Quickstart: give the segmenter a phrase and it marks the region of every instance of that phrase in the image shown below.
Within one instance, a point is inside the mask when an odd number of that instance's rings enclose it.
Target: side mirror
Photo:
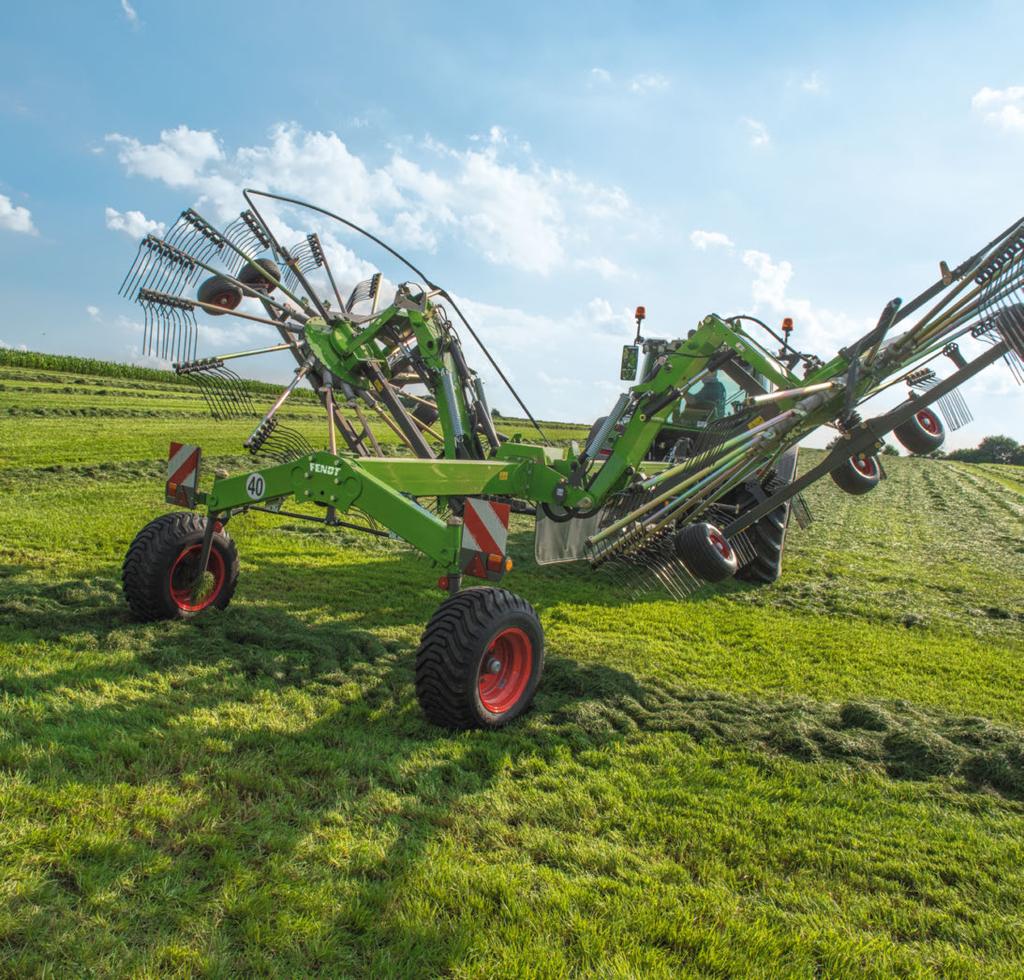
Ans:
[[[626,381],[632,381],[636,379],[639,361],[639,345],[625,345],[622,350],[622,354],[620,374],[620,379]]]

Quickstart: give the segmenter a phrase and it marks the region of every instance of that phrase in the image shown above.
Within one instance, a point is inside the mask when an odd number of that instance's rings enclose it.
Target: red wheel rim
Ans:
[[[716,530],[711,530],[708,534],[708,539],[718,552],[726,559],[731,559],[732,555],[732,550],[730,545],[721,533]]]
[[[240,298],[236,292],[232,291],[227,291],[218,295],[213,299],[213,304],[226,309],[235,309],[239,304]]]
[[[865,476],[873,478],[876,474],[876,465],[873,458],[869,457],[865,458],[854,458],[852,461],[855,468],[859,472]]]
[[[503,630],[496,635],[487,649],[481,663],[478,685],[478,691],[481,703],[490,713],[501,714],[513,708],[523,696],[532,674],[533,652],[531,639],[521,628],[510,627]]]
[[[226,570],[223,557],[216,549],[211,548],[206,573],[198,591],[193,589],[196,568],[202,551],[202,545],[198,543],[183,550],[175,561],[170,571],[169,584],[171,598],[182,611],[193,612],[203,610],[214,602],[222,589],[226,576]]]
[[[934,413],[926,409],[924,409],[916,413],[916,418],[921,428],[932,435],[937,435],[941,434],[941,425]]]

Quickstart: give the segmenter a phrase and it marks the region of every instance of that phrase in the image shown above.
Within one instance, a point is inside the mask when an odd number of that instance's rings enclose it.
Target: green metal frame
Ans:
[[[844,377],[857,357],[859,374],[853,387],[855,401],[875,390],[880,382],[920,356],[922,344],[904,343],[900,358],[865,359],[857,346],[799,379],[734,322],[710,314],[686,339],[667,343],[656,370],[629,390],[631,411],[609,440],[610,456],[594,462],[579,453],[528,444],[515,439],[501,445],[488,459],[460,458],[459,431],[470,433],[474,427],[460,384],[445,385],[442,379],[458,377],[457,367],[427,293],[417,300],[401,292],[393,305],[359,327],[347,322],[313,318],[306,324],[306,339],[316,355],[334,376],[355,385],[365,384],[368,367],[388,377],[387,358],[396,330],[411,337],[432,378],[444,440],[444,459],[364,457],[319,452],[282,464],[216,480],[210,492],[196,499],[212,516],[234,514],[255,506],[278,509],[286,498],[323,505],[343,514],[357,509],[421,551],[449,573],[458,574],[462,527],[459,518],[444,519],[422,507],[414,498],[483,496],[526,500],[587,513],[636,480],[640,471],[657,474],[659,467],[645,462],[650,448],[683,403],[684,393],[702,376],[711,361],[727,351],[782,392]],[[724,447],[728,454],[686,482],[684,496],[703,499],[699,511],[770,462],[809,432],[841,415],[846,391],[840,387],[809,400],[798,394],[778,400],[771,414],[797,409],[782,438],[751,458],[743,455],[753,442],[740,434]],[[648,477],[648,485],[656,485],[661,476]]]

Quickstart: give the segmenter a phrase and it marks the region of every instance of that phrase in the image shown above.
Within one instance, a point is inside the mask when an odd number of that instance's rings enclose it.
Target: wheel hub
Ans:
[[[526,690],[532,673],[533,661],[533,644],[526,632],[517,627],[511,627],[499,632],[492,641],[483,659],[478,684],[479,699],[487,710],[495,714],[504,713],[516,705]]]
[[[198,582],[196,576],[203,545],[197,543],[183,550],[175,561],[170,571],[169,589],[172,600],[183,610],[189,612],[196,612],[206,608],[214,602],[219,594],[226,577],[226,570],[223,558],[216,549],[211,549],[206,570]]]

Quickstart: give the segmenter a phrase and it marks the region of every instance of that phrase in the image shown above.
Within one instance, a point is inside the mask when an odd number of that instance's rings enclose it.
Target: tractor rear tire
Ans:
[[[927,455],[937,450],[943,445],[945,437],[944,427],[937,414],[928,408],[922,408],[910,419],[893,429],[893,434],[909,453],[916,455]]]
[[[506,589],[477,587],[459,592],[442,603],[426,627],[416,656],[415,683],[417,698],[429,722],[449,729],[500,728],[522,715],[531,704],[542,674],[544,659],[544,634],[537,614],[528,602]]]
[[[676,533],[674,541],[675,551],[693,575],[708,582],[719,582],[735,575],[738,569],[738,558],[735,551],[718,528],[708,523],[698,523],[684,527]]]
[[[875,488],[881,480],[881,468],[877,457],[873,456],[850,457],[839,467],[831,472],[831,476],[836,485],[845,492],[852,495],[862,495]]]
[[[124,595],[135,618],[142,621],[189,619],[211,606],[224,610],[235,592],[239,573],[239,560],[236,545],[222,528],[214,532],[203,590],[195,595],[192,588],[208,518],[191,512],[177,512],[156,518],[139,531],[127,552],[121,571]]]
[[[791,508],[791,499],[770,512],[747,529],[747,537],[755,551],[755,559],[738,569],[737,578],[745,581],[766,584],[774,582],[780,577]],[[776,467],[776,480],[783,485],[788,485],[795,477],[799,450],[795,448],[784,453]],[[747,490],[741,500],[741,514],[757,505],[758,501]]]

